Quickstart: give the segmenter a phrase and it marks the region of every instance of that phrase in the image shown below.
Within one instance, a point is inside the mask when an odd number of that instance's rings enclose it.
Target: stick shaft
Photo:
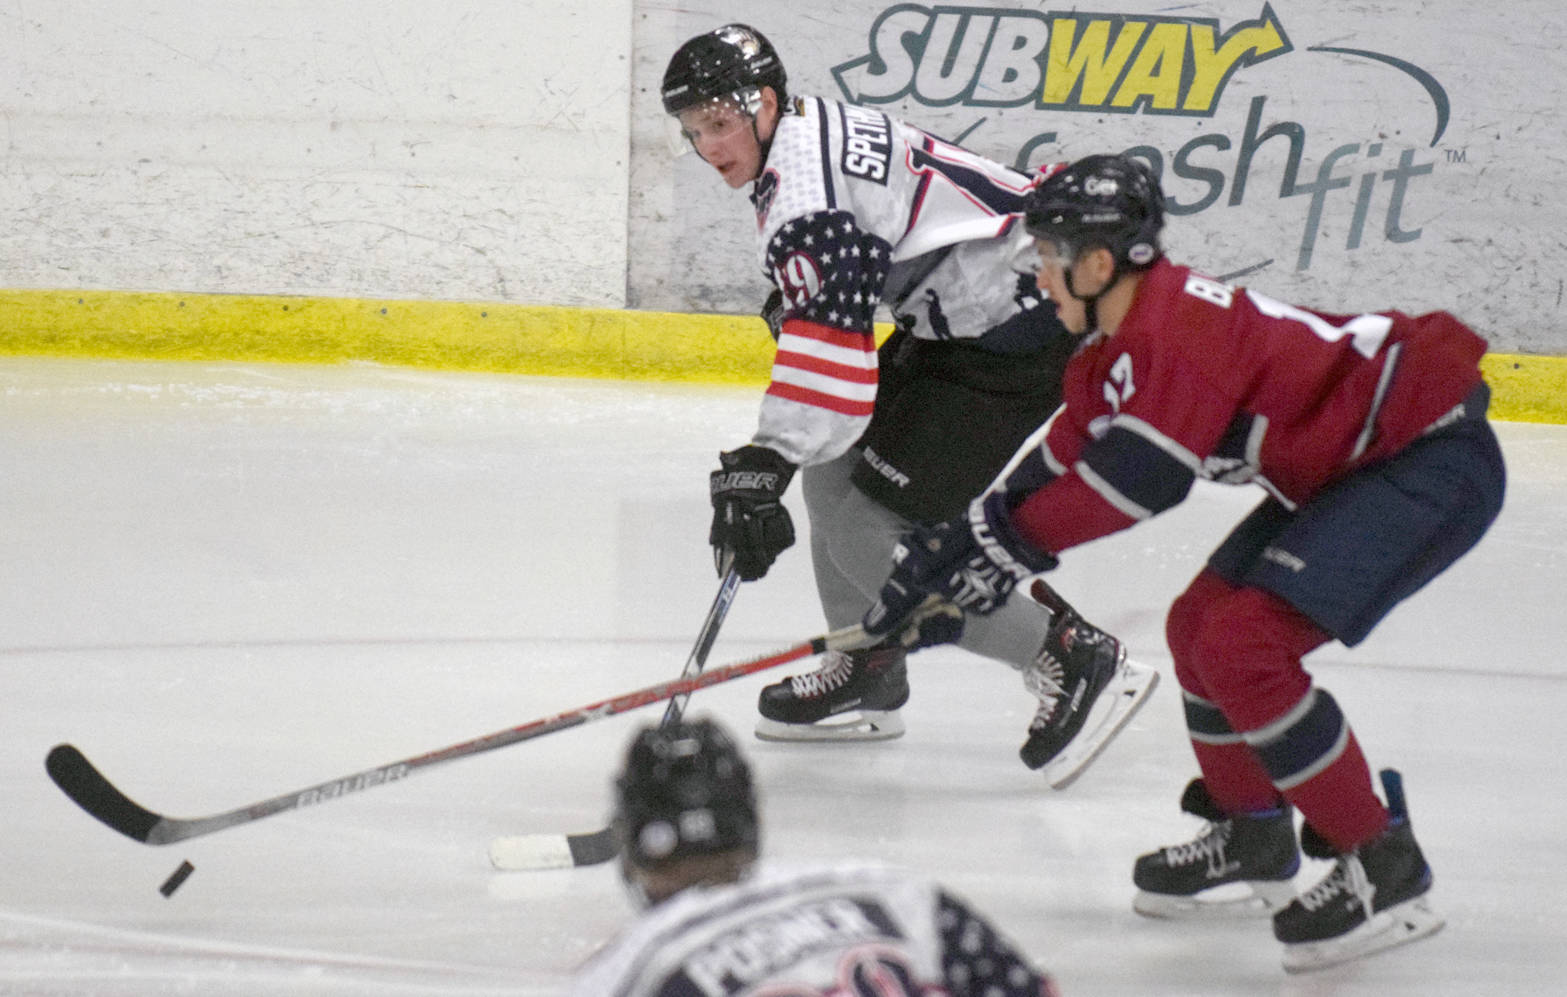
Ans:
[[[733,564],[733,555],[726,555],[724,576],[718,591],[700,630],[692,650],[682,670],[682,676],[687,678],[700,674],[740,585],[741,579]],[[678,694],[670,697],[660,724],[666,727],[680,721],[690,694]]]
[[[92,816],[118,832],[148,844],[165,844],[211,833],[288,811],[325,802],[400,780],[420,770],[586,724],[702,688],[726,682],[828,650],[855,648],[868,640],[862,628],[853,626],[803,641],[785,649],[703,673],[657,684],[541,719],[266,799],[230,811],[197,818],[173,818],[150,811],[123,795],[73,744],[56,745],[46,760],[46,770],[63,792]]]
[[[489,850],[492,865],[503,870],[523,869],[534,870],[578,867],[601,864],[613,860],[620,852],[612,826],[604,826],[590,832],[572,833],[546,832],[504,836],[492,839]],[[721,625],[738,590],[741,580],[733,565],[733,553],[726,551],[720,567],[723,579],[682,671],[682,677],[690,677],[701,673]],[[670,698],[660,723],[660,727],[668,727],[681,720],[689,695],[679,694]]]

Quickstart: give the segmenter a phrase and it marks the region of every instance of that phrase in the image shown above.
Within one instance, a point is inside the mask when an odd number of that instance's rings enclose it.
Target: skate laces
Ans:
[[[1048,726],[1065,692],[1065,670],[1063,664],[1046,649],[1042,650],[1035,660],[1023,673],[1023,681],[1026,689],[1040,701],[1040,705],[1030,725],[1031,730],[1040,729]]]
[[[794,696],[801,698],[817,697],[832,692],[847,683],[854,673],[854,663],[848,655],[839,651],[831,651],[825,656],[821,667],[814,672],[791,677],[789,680]]]
[[[1314,912],[1341,896],[1347,895],[1359,901],[1368,917],[1372,914],[1375,888],[1371,883],[1358,856],[1353,853],[1339,856],[1333,868],[1323,880],[1300,896],[1299,901],[1306,910]]]
[[[1218,875],[1226,871],[1226,851],[1229,838],[1233,829],[1233,821],[1209,822],[1202,833],[1193,841],[1164,848],[1165,861],[1170,867],[1189,866],[1205,861],[1211,873]]]

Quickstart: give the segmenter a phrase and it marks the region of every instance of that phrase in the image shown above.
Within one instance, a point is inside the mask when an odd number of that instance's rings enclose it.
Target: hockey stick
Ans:
[[[714,642],[741,583],[740,575],[734,566],[734,554],[726,550],[722,565],[724,577],[714,601],[703,623],[694,646],[683,668],[682,678],[691,678],[701,673]],[[665,713],[660,722],[661,726],[669,726],[680,721],[690,694],[677,694],[669,699]]]
[[[493,868],[509,871],[556,869],[601,864],[615,858],[619,851],[612,826],[605,826],[596,831],[573,834],[540,833],[500,836],[490,842],[488,853]],[[723,563],[724,577],[682,671],[682,678],[690,678],[701,673],[721,625],[738,590],[741,579],[733,564],[733,553],[726,552]],[[685,693],[670,697],[660,725],[666,727],[680,721],[688,697]]]
[[[872,640],[858,624],[805,640],[790,647],[701,674],[654,685],[545,718],[209,816],[179,819],[150,811],[130,799],[103,776],[76,746],[59,743],[46,756],[46,771],[67,796],[90,815],[121,834],[149,845],[161,845],[204,835],[404,779],[416,771],[574,727],[831,650],[852,650]]]

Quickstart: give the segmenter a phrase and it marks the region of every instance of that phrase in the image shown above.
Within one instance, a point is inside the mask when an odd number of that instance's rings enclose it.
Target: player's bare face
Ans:
[[[1067,330],[1075,334],[1081,334],[1087,331],[1087,317],[1085,303],[1075,298],[1068,292],[1065,271],[1072,264],[1071,260],[1062,256],[1056,246],[1048,242],[1041,240],[1036,242],[1039,258],[1039,266],[1036,277],[1036,285],[1058,306],[1058,316]]]
[[[682,111],[678,116],[682,133],[699,155],[717,170],[731,188],[738,188],[754,180],[761,172],[762,152],[751,116],[732,101],[724,99],[711,101]]]

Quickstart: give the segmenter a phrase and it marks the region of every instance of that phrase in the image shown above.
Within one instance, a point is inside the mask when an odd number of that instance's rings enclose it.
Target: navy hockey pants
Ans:
[[[1255,509],[1210,557],[1208,567],[1233,584],[1260,588],[1278,595],[1348,647],[1360,643],[1390,610],[1456,561],[1477,543],[1501,510],[1506,474],[1499,444],[1484,415],[1490,394],[1483,384],[1465,402],[1465,417],[1420,437],[1395,456],[1345,479],[1292,513],[1274,498]]]

